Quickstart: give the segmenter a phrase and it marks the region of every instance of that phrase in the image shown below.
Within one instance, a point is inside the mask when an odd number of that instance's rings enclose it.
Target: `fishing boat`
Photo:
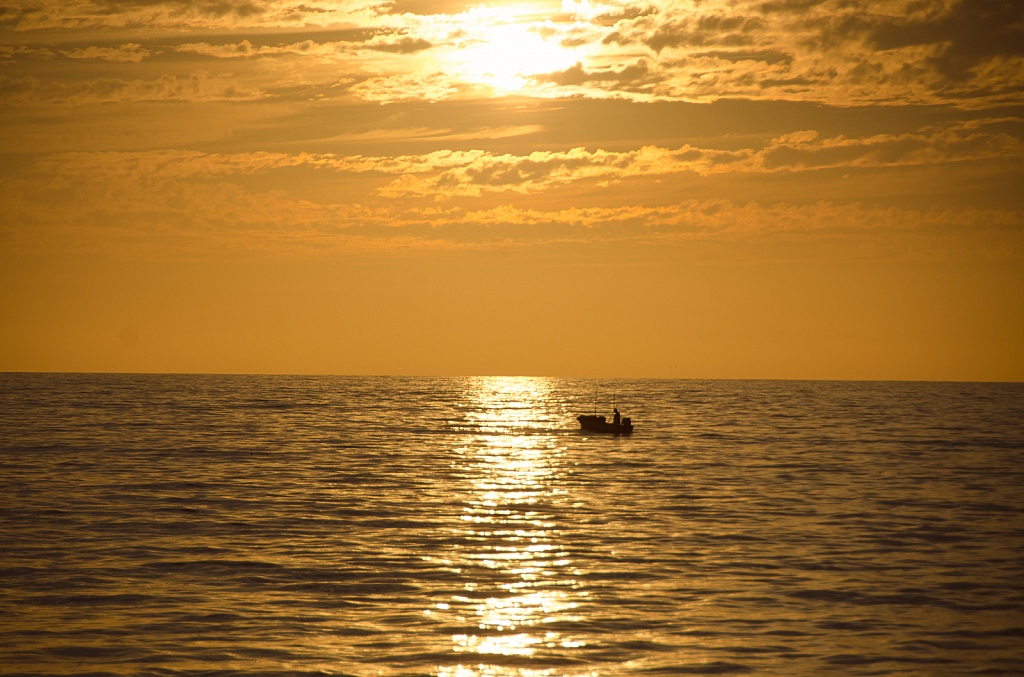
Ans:
[[[606,417],[602,415],[578,415],[577,419],[581,425],[581,429],[586,431],[619,435],[632,433],[633,426],[629,417],[621,418],[618,424],[607,422]]]

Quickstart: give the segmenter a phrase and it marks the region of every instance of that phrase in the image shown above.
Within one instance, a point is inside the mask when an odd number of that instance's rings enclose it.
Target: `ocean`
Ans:
[[[500,677],[659,675],[1024,675],[1024,383],[980,383],[64,374],[0,374],[0,673],[7,675],[407,675]],[[633,436],[581,433],[576,414],[610,414],[614,405],[636,425]]]

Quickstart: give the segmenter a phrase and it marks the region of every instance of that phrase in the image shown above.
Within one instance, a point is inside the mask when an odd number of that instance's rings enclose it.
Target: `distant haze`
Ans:
[[[159,2],[14,0],[0,18],[0,370],[940,380],[1024,380],[1024,5],[1008,0],[881,2],[760,0],[474,3],[422,0]]]

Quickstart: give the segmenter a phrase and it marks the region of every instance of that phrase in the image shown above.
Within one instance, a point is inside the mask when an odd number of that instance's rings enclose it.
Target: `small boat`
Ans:
[[[581,430],[602,433],[608,433],[617,435],[626,434],[631,434],[633,430],[633,426],[629,417],[622,418],[618,424],[607,422],[606,417],[602,415],[580,415],[576,417],[581,426]]]

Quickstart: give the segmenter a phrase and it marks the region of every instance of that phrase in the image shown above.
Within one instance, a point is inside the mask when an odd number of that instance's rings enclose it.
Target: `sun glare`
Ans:
[[[531,75],[562,70],[574,65],[576,58],[570,51],[549,42],[529,30],[529,25],[512,23],[486,27],[481,30],[486,41],[475,44],[460,51],[458,58],[467,77],[471,81],[491,86],[499,93],[517,90],[528,84]]]

